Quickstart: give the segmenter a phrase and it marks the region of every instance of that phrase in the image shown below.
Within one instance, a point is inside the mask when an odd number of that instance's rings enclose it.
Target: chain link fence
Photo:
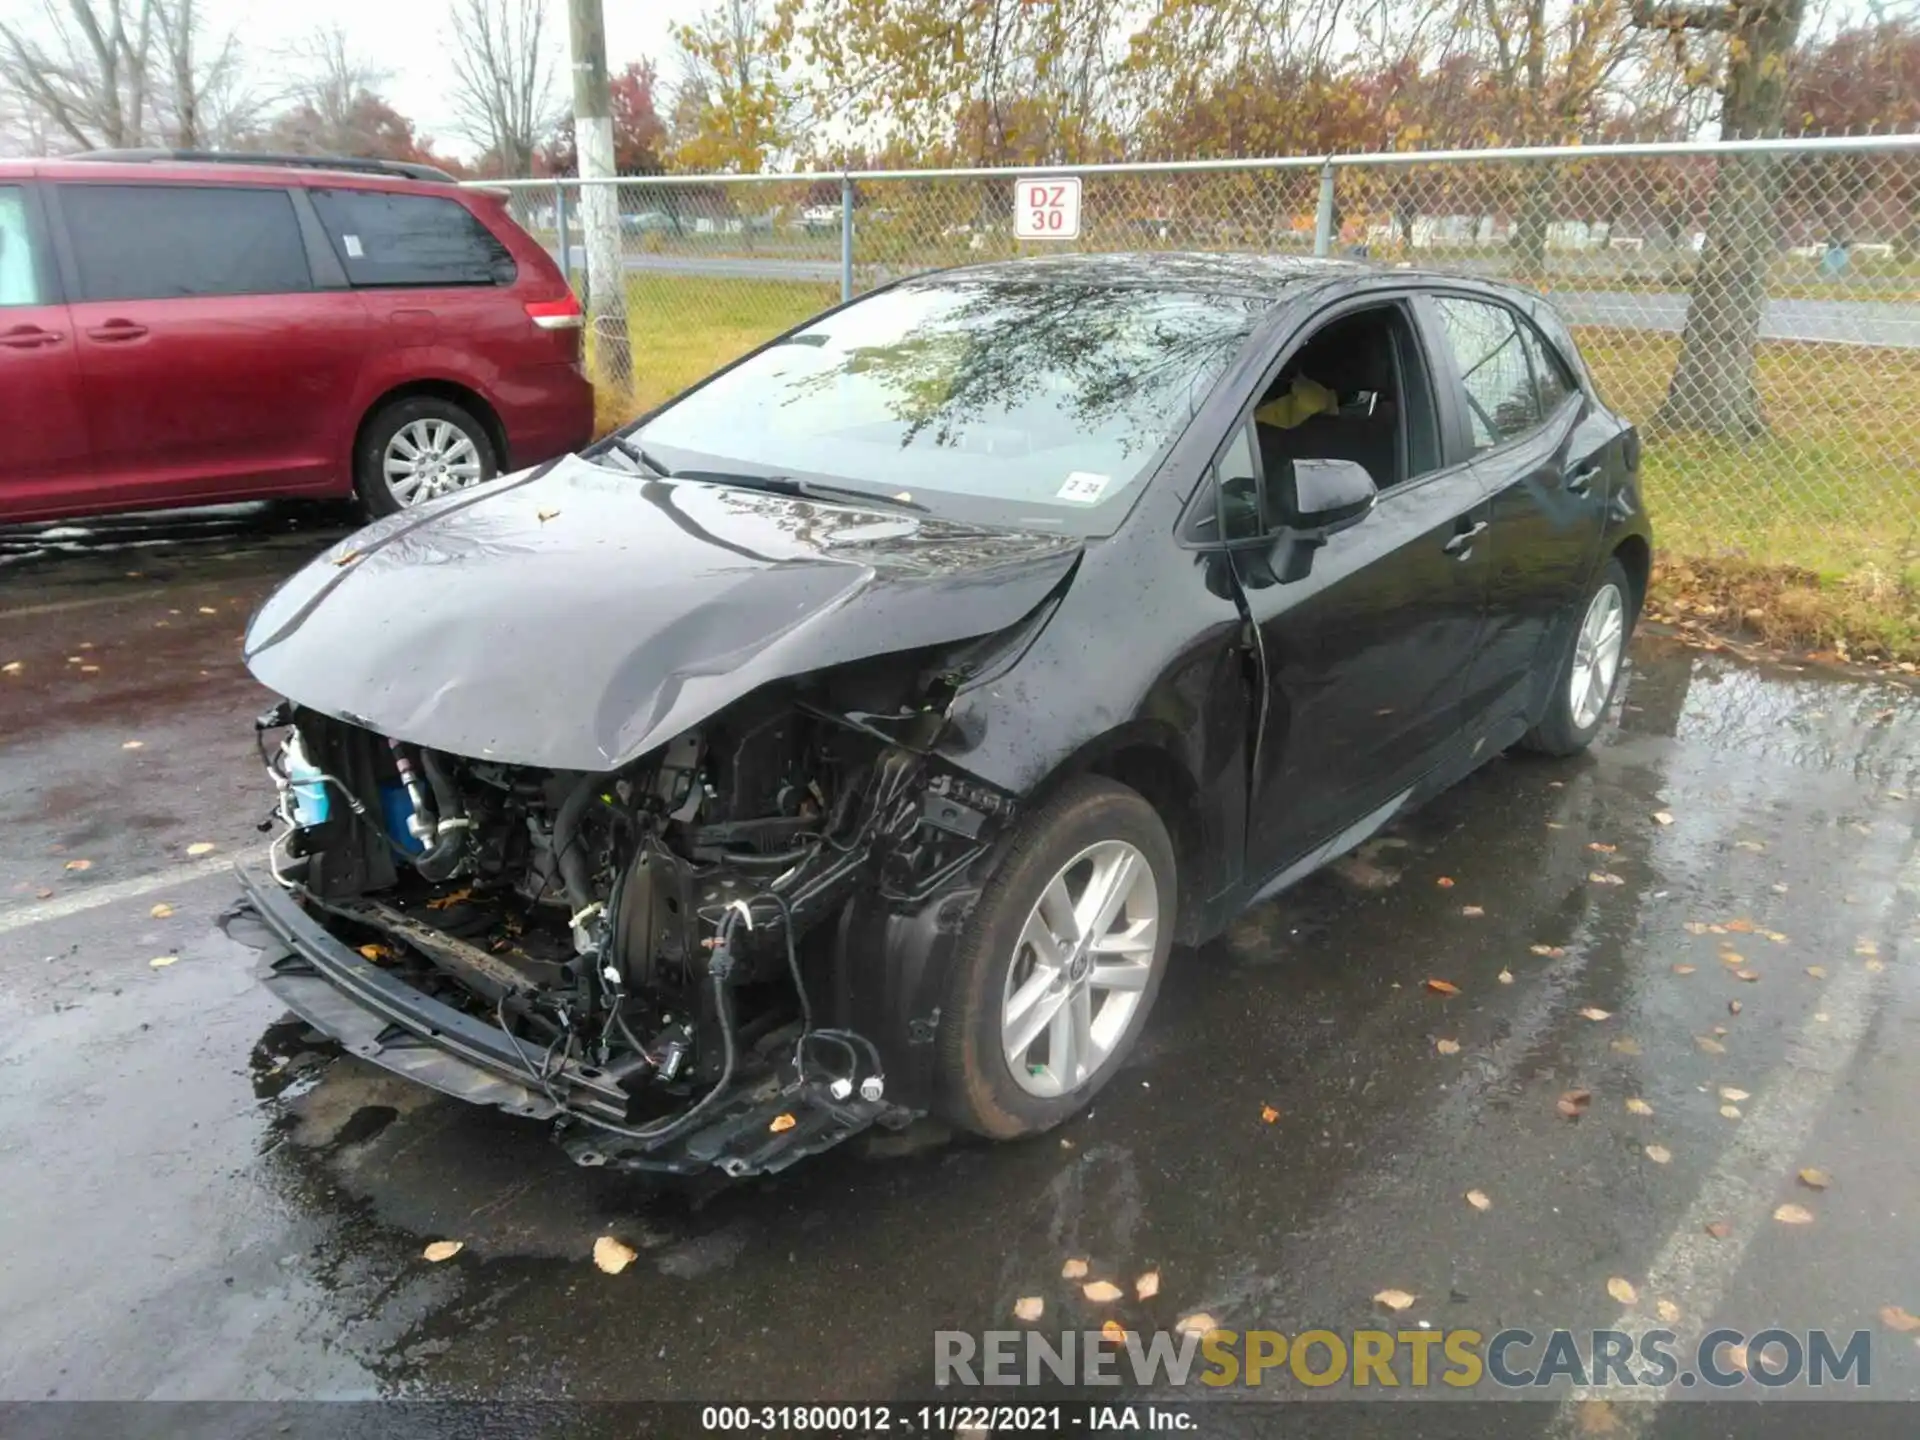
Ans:
[[[620,240],[632,335],[633,392],[604,395],[606,421],[641,412],[752,346],[843,298],[918,270],[1069,249],[1331,255],[1515,281],[1549,294],[1574,329],[1604,397],[1643,428],[1647,488],[1665,553],[1800,566],[1857,583],[1907,583],[1920,576],[1920,135],[1715,145],[1661,145],[996,171],[661,178],[618,182]],[[577,181],[511,182],[518,220],[563,258],[577,286],[586,280]],[[1018,175],[1078,175],[1082,192],[1077,239],[1032,241],[1013,234]]]

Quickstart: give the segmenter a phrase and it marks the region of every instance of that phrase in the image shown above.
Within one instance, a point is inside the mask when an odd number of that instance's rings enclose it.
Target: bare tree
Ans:
[[[206,35],[198,0],[152,0],[158,65],[151,84],[159,133],[168,144],[187,149],[234,148],[253,130],[264,108],[263,100],[246,75],[239,40],[231,30],[222,36]]]
[[[451,11],[454,84],[452,97],[457,132],[484,149],[496,167],[509,176],[530,174],[534,152],[557,118],[553,98],[553,56],[544,31],[544,0],[453,0]]]
[[[351,47],[341,26],[321,25],[287,47],[281,56],[288,76],[286,95],[291,107],[276,118],[272,133],[292,149],[331,153],[355,153],[357,125],[370,97],[376,99],[390,72],[376,66]]]

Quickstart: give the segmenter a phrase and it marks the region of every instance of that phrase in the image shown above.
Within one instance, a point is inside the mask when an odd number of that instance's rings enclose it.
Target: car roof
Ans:
[[[231,184],[275,185],[443,193],[461,189],[456,183],[355,168],[329,168],[323,159],[294,164],[164,158],[119,160],[70,157],[0,161],[0,178],[190,185]]]

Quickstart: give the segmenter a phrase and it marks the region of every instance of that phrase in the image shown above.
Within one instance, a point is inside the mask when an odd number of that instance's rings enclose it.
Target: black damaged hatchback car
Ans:
[[[274,993],[350,1051],[449,1094],[547,1120],[577,1162],[738,1175],[777,1170],[865,1128],[931,1113],[987,1137],[1042,1132],[1083,1108],[1124,1062],[1148,1017],[1175,944],[1193,945],[1507,747],[1578,753],[1602,727],[1651,568],[1634,429],[1603,404],[1555,312],[1520,289],[1418,272],[1245,256],[1083,255],[985,265],[906,279],[798,326],[586,452],[380,520],[309,564],[260,609],[245,644],[253,674],[286,699],[259,721],[284,824],[238,908]]]

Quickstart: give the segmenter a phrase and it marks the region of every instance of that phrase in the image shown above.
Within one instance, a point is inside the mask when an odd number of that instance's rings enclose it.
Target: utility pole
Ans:
[[[613,135],[602,0],[568,0],[577,164],[581,180],[579,209],[587,252],[588,308],[598,379],[624,396],[631,391],[633,381],[624,269],[620,238],[617,184],[595,182],[615,175]]]

